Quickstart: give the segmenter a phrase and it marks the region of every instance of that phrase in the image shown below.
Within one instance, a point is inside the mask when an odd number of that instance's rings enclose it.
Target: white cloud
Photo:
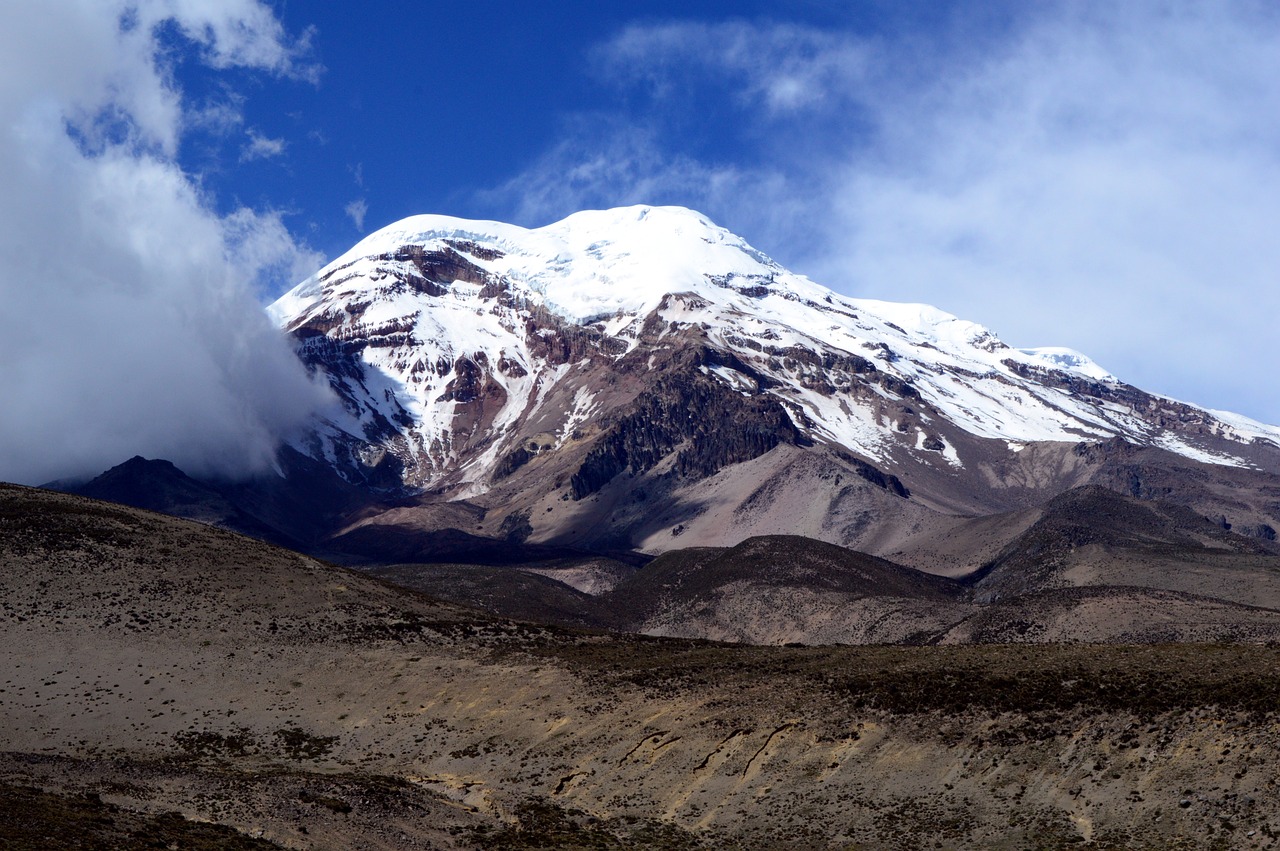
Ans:
[[[638,86],[648,98],[627,98],[608,120],[585,116],[567,124],[564,140],[504,188],[517,215],[558,218],[573,206],[659,201],[698,207],[799,271],[854,295],[927,302],[988,325],[1013,345],[1068,345],[1085,351],[1114,372],[1144,388],[1278,422],[1280,405],[1274,392],[1275,316],[1280,313],[1280,244],[1273,232],[1280,215],[1280,14],[1269,4],[1239,0],[1210,4],[1098,3],[1011,4],[1001,25],[962,19],[937,21],[933,30],[864,37],[786,25],[673,23],[629,27],[593,53],[596,71],[630,93]],[[689,148],[689,103],[729,106],[712,142]],[[689,150],[729,151],[717,162]]]
[[[243,97],[229,97],[225,100],[208,102],[197,108],[189,108],[185,120],[185,125],[189,128],[199,128],[220,136],[226,136],[239,129],[244,124],[243,105]]]
[[[278,214],[243,209],[221,218],[174,159],[185,127],[183,101],[167,73],[158,25],[168,20],[192,38],[205,61],[219,67],[241,65],[306,76],[269,9],[249,0],[147,2],[54,0],[7,16],[0,40],[7,71],[0,78],[0,183],[0,272],[0,400],[0,479],[33,482],[96,473],[135,454],[169,458],[191,472],[239,475],[268,466],[278,439],[328,398],[310,379],[279,334],[269,325],[255,297],[258,289],[315,266],[319,258],[292,239]]]
[[[705,198],[715,193],[717,187],[735,182],[737,177],[732,167],[716,168],[686,157],[672,156],[658,146],[651,132],[628,125],[617,125],[613,133],[601,127],[608,121],[594,116],[575,120],[564,141],[545,153],[530,169],[483,196],[487,203],[513,209],[512,218],[519,222],[545,224],[575,210],[640,203],[661,203],[664,198]]]
[[[658,96],[669,96],[690,79],[709,72],[726,80],[746,103],[764,106],[772,114],[784,114],[859,99],[873,51],[865,41],[850,36],[787,24],[760,26],[742,20],[716,23],[672,23],[630,26],[594,51],[594,59],[605,72],[621,83],[643,82]]]
[[[315,83],[322,69],[318,65],[305,59],[309,52],[313,31],[309,30],[294,39],[289,38],[271,8],[258,0],[153,0],[129,3],[127,8],[137,10],[138,29],[149,31],[157,24],[167,22],[175,24],[187,38],[199,45],[204,62],[215,68],[245,67],[261,69]]]
[[[882,135],[874,160],[859,155],[846,164],[825,204],[829,231],[821,275],[865,295],[928,301],[991,325],[1012,344],[1064,344],[1080,349],[1139,386],[1280,421],[1280,407],[1269,387],[1275,357],[1274,318],[1280,310],[1280,243],[1273,234],[1280,208],[1280,21],[1256,5],[1227,3],[1185,7],[1145,4],[1070,6],[1033,24],[1003,50],[903,98],[876,106]]]
[[[565,140],[547,152],[520,175],[477,197],[485,207],[503,209],[510,220],[531,227],[549,224],[575,211],[636,204],[681,205],[704,211],[745,234],[771,233],[776,244],[785,243],[797,252],[816,248],[814,239],[817,234],[809,217],[811,193],[802,184],[802,178],[761,167],[749,168],[729,163],[710,163],[665,151],[661,131],[590,116],[574,120]]]
[[[242,147],[240,155],[240,162],[244,163],[262,159],[268,159],[281,156],[287,147],[285,140],[281,138],[271,138],[263,136],[256,130],[250,129],[247,134],[249,139],[248,143]]]
[[[364,232],[364,227],[365,219],[368,209],[368,205],[366,200],[362,198],[351,201],[344,207],[344,211],[354,224],[357,230]]]

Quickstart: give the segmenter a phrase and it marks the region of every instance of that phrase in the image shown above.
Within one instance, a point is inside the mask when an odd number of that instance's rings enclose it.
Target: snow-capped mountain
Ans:
[[[1078,474],[1085,447],[1112,443],[1158,448],[1198,465],[1280,472],[1280,428],[1141,392],[1073,350],[1009,348],[984,327],[924,305],[846,298],[788,270],[696,212],[678,208],[641,206],[581,213],[539,229],[437,216],[414,216],[374,233],[271,305],[271,316],[294,337],[302,359],[327,374],[341,404],[294,448],[336,467],[347,480],[422,493],[422,504],[453,505],[449,526],[464,505],[482,531],[538,540],[605,540],[660,549],[655,537],[778,500],[760,489],[784,467],[827,465],[790,481],[858,481],[900,499],[909,495],[931,511],[975,514],[1018,506],[1023,494],[1055,489]]]

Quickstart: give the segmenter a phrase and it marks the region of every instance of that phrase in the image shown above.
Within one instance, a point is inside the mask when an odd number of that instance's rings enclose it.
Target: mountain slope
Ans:
[[[250,515],[214,487],[189,477],[170,462],[135,457],[70,490],[84,496],[166,513],[229,529],[283,546],[298,548],[299,543]]]
[[[972,579],[976,600],[984,602],[1057,588],[1088,586],[1123,586],[1153,588],[1220,599],[1246,605],[1280,609],[1280,561],[1271,542],[1235,535],[1182,506],[1151,500],[1137,500],[1097,486],[1074,489],[1054,498],[1039,511],[1039,518]]]
[[[668,552],[610,591],[601,603],[615,614],[615,623],[630,630],[655,634],[767,644],[794,642],[821,644],[923,643],[972,612],[963,589],[956,583],[836,546],[797,536],[767,536],[747,539],[733,548],[698,548]]]
[[[577,559],[537,565],[405,564],[370,568],[376,575],[455,603],[478,606],[499,616],[654,635],[760,644],[914,644],[1088,642],[1094,643],[1263,642],[1280,639],[1280,560],[1267,542],[1236,536],[1181,506],[1136,500],[1091,485],[1059,495],[1042,508],[970,521],[972,533],[1008,524],[1007,544],[981,569],[955,581],[806,537],[775,535],[749,538],[732,547],[694,547],[670,550],[638,570],[606,559]]]
[[[472,534],[597,548],[663,550],[688,544],[736,544],[744,515],[775,519],[746,524],[752,534],[801,532],[841,543],[889,548],[942,517],[983,515],[1037,505],[1098,469],[1104,463],[1076,450],[1117,440],[1166,451],[1184,463],[1273,476],[1280,471],[1280,429],[1146,393],[1116,379],[1083,356],[1063,349],[1010,349],[982,327],[929,307],[845,298],[785,269],[699,214],[677,208],[637,207],[580,213],[538,230],[435,216],[415,216],[373,234],[272,305],[271,314],[294,338],[303,361],[327,375],[340,403],[293,447],[366,488],[413,497],[421,506],[460,501],[479,509]],[[762,481],[809,482],[815,530],[789,527],[784,502],[761,492]],[[1252,505],[1247,527],[1280,526],[1280,507]],[[348,528],[405,526],[404,512],[395,519],[367,513]],[[751,476],[733,474],[744,464],[755,465]]]

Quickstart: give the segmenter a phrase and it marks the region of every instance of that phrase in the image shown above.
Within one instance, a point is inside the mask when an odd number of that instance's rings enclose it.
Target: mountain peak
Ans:
[[[614,209],[581,211],[553,224],[531,229],[505,223],[429,215],[411,216],[376,231],[284,297],[271,311],[277,319],[296,314],[306,300],[313,301],[322,294],[321,282],[337,276],[347,281],[372,259],[389,257],[410,245],[428,251],[461,251],[553,312],[579,324],[621,312],[640,314],[653,310],[665,295],[680,291],[703,292],[712,277],[760,280],[787,273],[780,266],[737,236],[711,222],[706,216],[685,208],[641,205]]]
[[[276,302],[270,309],[277,322],[295,337],[304,360],[327,375],[344,406],[294,448],[358,478],[435,489],[456,499],[482,496],[535,459],[560,458],[553,477],[573,500],[594,492],[625,470],[634,475],[665,467],[707,474],[789,443],[839,451],[878,471],[868,479],[898,477],[915,494],[912,478],[949,482],[967,471],[1000,467],[1029,444],[1098,442],[1118,437],[1208,463],[1245,467],[1274,464],[1280,429],[1159,397],[1124,383],[1080,353],[1061,348],[1011,349],[986,327],[926,305],[847,298],[791,272],[698,212],[676,207],[638,206],[581,212],[540,228],[431,215],[410,217],[377,231]]]

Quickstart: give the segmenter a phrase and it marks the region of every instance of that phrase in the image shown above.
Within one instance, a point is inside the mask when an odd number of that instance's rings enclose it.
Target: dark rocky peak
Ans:
[[[390,254],[379,255],[379,259],[410,263],[420,272],[421,278],[407,277],[401,279],[420,292],[434,296],[442,295],[451,283],[459,281],[483,287],[492,280],[492,275],[450,247],[439,249],[418,245],[407,245]]]

